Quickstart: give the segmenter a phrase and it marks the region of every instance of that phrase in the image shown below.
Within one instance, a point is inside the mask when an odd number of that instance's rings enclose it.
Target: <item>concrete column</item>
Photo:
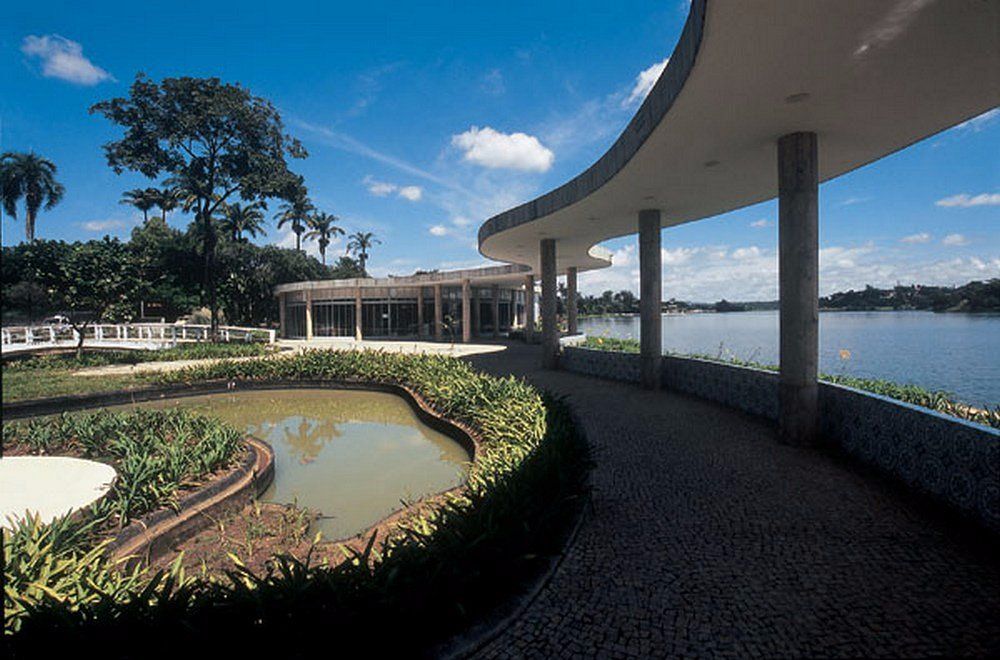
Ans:
[[[812,445],[818,438],[818,149],[816,133],[804,132],[782,136],[778,142],[780,345],[779,426],[781,439],[789,444]]]
[[[467,278],[462,281],[462,343],[468,343],[471,341],[471,284]]]
[[[577,334],[578,330],[578,323],[577,319],[578,315],[577,302],[577,267],[568,267],[566,272],[567,306],[567,328],[570,335]]]
[[[556,369],[558,365],[558,340],[559,336],[557,322],[557,286],[556,263],[556,247],[554,239],[542,239],[540,245],[540,256],[542,288],[540,308],[542,325],[542,367],[548,369]]]
[[[662,300],[661,235],[661,215],[659,210],[651,209],[639,211],[640,306],[640,349],[641,385],[647,389],[657,389],[660,381],[660,367],[662,359],[662,327],[661,304]]]
[[[443,314],[442,291],[440,284],[434,284],[434,338],[439,341],[442,339],[443,327]]]
[[[280,335],[283,339],[287,337],[286,328],[286,294],[278,294],[279,316],[279,327]]]
[[[471,330],[474,337],[477,337],[481,335],[481,302],[477,288],[473,293],[472,302],[472,313],[473,321]]]
[[[417,333],[418,338],[423,336],[424,315],[423,304],[423,287],[418,285],[417,292],[417,320],[418,324]]]
[[[313,340],[312,301],[312,294],[311,290],[306,290],[305,316],[306,332],[306,340]]]
[[[524,302],[524,335],[526,343],[532,343],[534,336],[535,321],[534,304],[534,275],[526,275],[524,285],[525,289]]]
[[[360,342],[363,338],[362,333],[362,295],[360,287],[355,287],[355,340]]]
[[[493,326],[493,337],[498,338],[500,330],[499,307],[499,297],[500,293],[498,284],[493,284],[491,291],[491,295]]]

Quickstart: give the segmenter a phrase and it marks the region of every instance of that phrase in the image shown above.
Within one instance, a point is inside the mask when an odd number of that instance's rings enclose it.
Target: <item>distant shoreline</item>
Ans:
[[[924,312],[934,314],[961,314],[973,316],[986,315],[1000,315],[1000,310],[969,311],[961,310],[906,309],[884,308],[819,308],[819,312],[830,313],[863,312],[893,313],[898,312]],[[661,312],[661,315],[676,316],[684,316],[710,314],[735,314],[769,312],[778,312],[778,309],[751,309],[720,312],[708,309],[700,309],[689,311],[670,311]],[[579,315],[578,319],[621,318],[639,317],[639,312],[616,312],[612,313]]]

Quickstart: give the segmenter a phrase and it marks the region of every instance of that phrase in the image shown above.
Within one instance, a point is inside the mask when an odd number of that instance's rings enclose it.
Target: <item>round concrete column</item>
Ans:
[[[780,361],[779,425],[781,438],[790,444],[807,445],[815,443],[818,433],[818,149],[816,133],[804,132],[785,135],[778,140],[779,224]]]
[[[524,316],[524,334],[526,343],[532,343],[534,338],[535,321],[534,280],[534,275],[529,275],[525,277]]]
[[[578,330],[577,286],[577,267],[568,267],[566,273],[566,278],[567,300],[566,304],[567,310],[567,324],[568,334],[572,335],[577,334]]]
[[[500,330],[499,311],[499,285],[493,284],[491,290],[491,298],[493,327],[493,337],[498,338]]]
[[[434,293],[434,338],[439,341],[442,339],[443,327],[443,314],[442,291],[440,284],[435,284],[433,289]]]
[[[558,365],[557,289],[556,260],[556,247],[554,239],[543,239],[540,243],[540,254],[542,289],[540,307],[542,326],[542,367],[548,369],[556,369]]]
[[[465,278],[462,282],[462,343],[469,343],[471,340],[471,323],[472,319],[471,312],[471,281]]]
[[[660,367],[662,359],[662,325],[661,304],[662,300],[661,235],[661,215],[659,210],[652,209],[639,211],[640,308],[640,341],[641,385],[647,389],[657,389],[660,381]]]
[[[417,290],[417,337],[420,338],[423,336],[424,315],[423,302],[423,287],[418,285]]]
[[[306,336],[307,341],[313,339],[312,299],[312,291],[307,289],[306,293],[305,312]]]
[[[279,314],[279,336],[283,338],[287,338],[286,325],[286,305],[287,303],[285,294],[278,294]]]
[[[355,292],[355,341],[362,341],[362,295],[360,287],[356,287]]]
[[[477,337],[481,335],[481,300],[479,294],[479,289],[478,287],[473,291],[472,300],[472,336]]]

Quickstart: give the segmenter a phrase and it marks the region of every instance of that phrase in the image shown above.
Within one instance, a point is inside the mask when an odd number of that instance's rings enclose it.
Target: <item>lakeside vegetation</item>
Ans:
[[[820,309],[851,311],[926,310],[938,312],[1000,312],[1000,278],[983,281],[974,281],[958,287],[927,286],[915,284],[884,289],[867,286],[862,290],[835,293],[819,298]],[[597,316],[639,313],[639,299],[630,291],[624,290],[617,293],[607,289],[599,296],[578,294],[578,313],[582,316]],[[674,313],[695,312],[730,312],[775,310],[779,309],[779,301],[734,302],[723,299],[714,303],[689,302],[672,299],[662,302],[661,311]],[[560,285],[560,313],[564,313],[566,296],[565,288]]]
[[[99,556],[83,547],[55,556],[48,527],[24,530],[18,552],[43,552],[30,558],[39,564],[70,566],[59,573],[61,597],[43,591],[19,618],[18,631],[5,630],[12,657],[29,657],[72,643],[80,650],[116,656],[157,640],[158,649],[192,649],[210,639],[227,639],[231,650],[281,649],[285,653],[304,652],[315,636],[335,640],[339,648],[360,649],[379,639],[379,652],[422,654],[509,596],[558,552],[587,491],[588,452],[563,402],[546,397],[522,380],[485,375],[455,358],[366,352],[313,351],[293,357],[268,357],[239,362],[225,361],[157,376],[160,382],[195,382],[206,380],[340,379],[405,385],[415,391],[436,411],[471,428],[483,443],[461,493],[405,519],[396,532],[376,545],[374,535],[362,551],[346,551],[344,562],[315,564],[310,555],[275,557],[262,572],[249,571],[235,554],[231,570],[220,576],[185,575],[178,561],[170,571],[145,572],[119,585],[103,571],[113,571]],[[110,585],[106,595],[91,598],[94,586]],[[386,621],[392,621],[393,636],[384,636]]]
[[[820,380],[861,390],[923,407],[955,417],[1000,429],[1000,405],[988,404],[978,408],[958,402],[951,393],[940,390],[932,390],[911,384],[900,384],[888,380],[828,374],[819,374]],[[640,353],[640,344],[637,340],[602,337],[587,337],[580,347],[588,349],[615,352]],[[778,371],[777,365],[756,362],[722,355],[721,351],[718,355],[668,353],[668,355],[708,360],[736,366]]]

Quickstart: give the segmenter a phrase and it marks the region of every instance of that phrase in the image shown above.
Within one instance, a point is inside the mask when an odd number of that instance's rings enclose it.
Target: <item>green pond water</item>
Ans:
[[[459,485],[465,477],[470,456],[459,443],[423,424],[405,401],[396,395],[370,392],[304,389],[298,390],[247,391],[180,398],[136,404],[145,408],[184,407],[220,418],[271,444],[275,453],[275,474],[273,483],[261,499],[268,502],[296,503],[322,515],[312,528],[328,540],[343,538],[360,532],[401,506],[401,499],[408,502]]]

